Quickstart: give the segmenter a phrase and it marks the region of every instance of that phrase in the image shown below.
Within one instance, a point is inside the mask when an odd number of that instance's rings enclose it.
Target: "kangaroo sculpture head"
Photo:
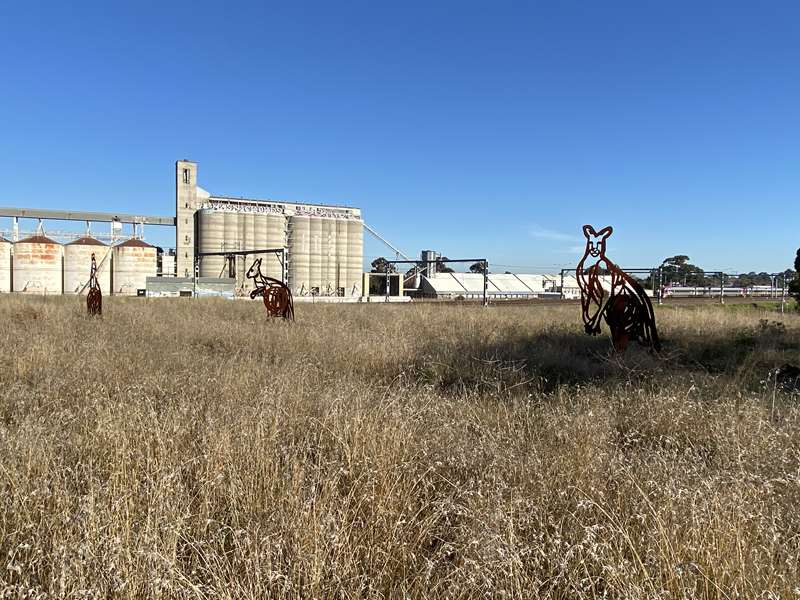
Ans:
[[[598,232],[590,225],[583,225],[583,232],[586,239],[586,246],[582,261],[589,257],[605,259],[606,242],[607,238],[612,234],[613,228],[609,225]]]
[[[246,274],[246,278],[252,279],[256,278],[261,272],[261,266],[262,258],[257,258],[252,264],[249,268]]]

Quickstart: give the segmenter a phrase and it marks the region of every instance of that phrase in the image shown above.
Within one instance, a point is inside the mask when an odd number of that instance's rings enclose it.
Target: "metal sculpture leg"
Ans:
[[[614,346],[618,352],[624,352],[627,348],[630,337],[625,327],[626,320],[626,313],[630,305],[626,295],[618,295],[608,303],[605,317],[610,329]]]
[[[96,276],[97,267],[94,253],[91,254],[91,266],[89,284],[89,288],[87,296],[87,311],[89,315],[93,316],[102,314],[102,295],[99,283]]]
[[[632,339],[659,352],[661,346],[657,331],[652,303],[641,285],[605,256],[606,241],[613,231],[611,226],[604,228],[597,232],[591,225],[584,225],[583,231],[587,241],[585,252],[576,269],[576,276],[581,292],[582,315],[586,332],[593,336],[600,332],[600,320],[604,320],[609,327],[615,349],[619,352],[624,352]],[[609,284],[607,290],[603,285],[603,276]],[[589,258],[596,259],[594,263],[586,266]]]

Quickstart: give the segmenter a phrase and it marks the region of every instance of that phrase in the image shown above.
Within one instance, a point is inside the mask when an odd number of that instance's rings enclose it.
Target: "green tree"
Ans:
[[[665,284],[670,284],[692,286],[700,286],[705,285],[704,270],[689,262],[690,258],[686,255],[676,255],[665,259],[661,266]]]
[[[379,257],[371,262],[371,273],[383,274],[390,273],[395,273],[396,269],[394,264],[389,263],[387,259],[383,257]],[[370,295],[384,295],[386,292],[386,278],[374,276],[369,278],[369,291]]]
[[[394,264],[389,263],[387,259],[383,257],[379,257],[371,262],[371,273],[395,273],[396,269]]]
[[[483,274],[485,267],[485,262],[481,261],[480,261],[473,263],[469,268],[470,272],[473,273],[479,274]]]
[[[440,262],[449,260],[447,256],[442,256],[435,264],[435,271],[438,273],[452,273],[455,271],[448,266],[446,262]]]

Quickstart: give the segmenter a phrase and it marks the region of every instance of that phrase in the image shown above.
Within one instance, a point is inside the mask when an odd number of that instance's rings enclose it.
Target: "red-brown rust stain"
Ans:
[[[60,262],[61,258],[61,254],[60,247],[49,244],[28,244],[23,248],[16,247],[15,252],[15,262],[34,264],[54,264]]]

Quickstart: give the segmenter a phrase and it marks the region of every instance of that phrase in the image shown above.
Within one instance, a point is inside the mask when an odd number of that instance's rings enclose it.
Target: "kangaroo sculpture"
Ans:
[[[606,227],[597,232],[591,225],[583,225],[583,232],[586,239],[585,252],[576,269],[576,276],[581,292],[582,315],[586,332],[591,336],[600,333],[600,320],[604,319],[610,329],[614,348],[619,352],[624,352],[632,339],[659,352],[661,346],[657,331],[652,303],[641,285],[606,257],[606,241],[613,231],[611,226]],[[609,292],[603,288],[600,277],[604,273],[610,276],[611,280]]]
[[[91,265],[89,283],[89,288],[87,296],[87,310],[89,315],[100,315],[102,312],[102,296],[100,286],[97,277],[97,269],[95,255],[93,252],[91,255]]]
[[[279,317],[288,320],[294,321],[294,311],[291,290],[280,280],[265,276],[261,271],[262,258],[257,258],[247,271],[246,277],[253,280],[255,288],[250,293],[251,300],[262,295],[264,304],[269,315]]]

